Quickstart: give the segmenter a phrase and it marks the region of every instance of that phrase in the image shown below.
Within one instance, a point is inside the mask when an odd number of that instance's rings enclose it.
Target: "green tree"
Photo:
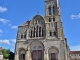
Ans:
[[[14,54],[15,53],[11,52],[10,51],[9,60],[14,60]]]
[[[10,54],[10,50],[8,49],[9,50],[3,49],[2,51],[3,57],[4,59],[8,59]]]

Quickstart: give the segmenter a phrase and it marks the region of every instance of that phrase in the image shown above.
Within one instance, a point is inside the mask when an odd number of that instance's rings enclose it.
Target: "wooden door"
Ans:
[[[56,54],[55,53],[51,53],[51,60],[56,60]]]
[[[42,60],[42,50],[33,50],[32,55],[32,60]]]

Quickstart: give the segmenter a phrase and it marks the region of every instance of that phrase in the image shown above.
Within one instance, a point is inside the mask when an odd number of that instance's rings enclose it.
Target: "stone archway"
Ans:
[[[24,48],[20,48],[19,51],[19,60],[25,60],[25,49]]]
[[[49,60],[58,60],[58,54],[59,52],[57,48],[53,46],[52,47],[48,49]]]
[[[36,41],[34,42],[32,42],[30,48],[31,52],[31,56],[32,60],[43,60],[44,58],[44,47],[42,43],[43,42]]]

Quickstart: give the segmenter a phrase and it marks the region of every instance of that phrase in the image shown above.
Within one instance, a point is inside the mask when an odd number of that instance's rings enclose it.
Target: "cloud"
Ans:
[[[16,39],[14,39],[10,40],[14,43],[16,43]]]
[[[0,40],[0,43],[5,44],[6,44],[10,45],[10,41],[8,40]]]
[[[18,28],[18,26],[13,26],[10,28],[14,29]]]
[[[0,6],[0,13],[5,13],[3,12],[7,11],[7,8],[5,7]]]
[[[0,22],[4,24],[6,24],[10,22],[9,20],[2,18],[0,18]]]
[[[80,13],[77,15],[71,15],[71,19],[74,20],[75,19],[79,19],[80,17]]]
[[[6,44],[11,46],[15,46],[16,40],[17,39],[3,39],[5,40],[0,40],[1,45],[2,44]]]
[[[71,46],[70,49],[72,51],[80,51],[80,45],[76,45],[78,46]]]
[[[3,32],[0,28],[0,33],[2,33]]]

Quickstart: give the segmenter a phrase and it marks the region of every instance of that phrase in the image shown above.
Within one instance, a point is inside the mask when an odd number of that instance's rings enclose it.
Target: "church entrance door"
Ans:
[[[51,53],[51,60],[56,60],[56,54],[55,53]]]
[[[33,50],[32,53],[32,60],[42,60],[42,50]]]

